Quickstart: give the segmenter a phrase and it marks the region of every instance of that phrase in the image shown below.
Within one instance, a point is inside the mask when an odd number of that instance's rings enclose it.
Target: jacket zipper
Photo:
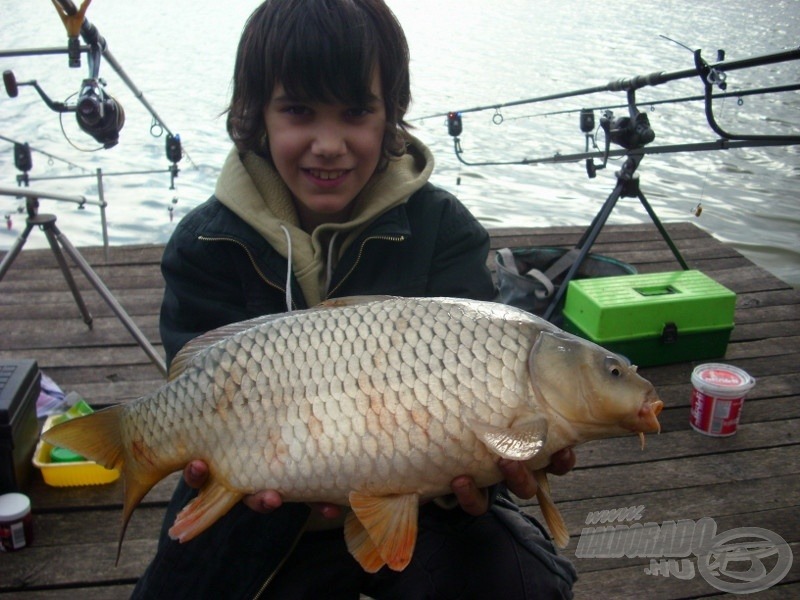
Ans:
[[[362,243],[355,261],[348,272],[345,275],[339,282],[336,287],[328,292],[327,297],[331,298],[335,293],[345,282],[357,267],[362,257],[366,244],[371,241],[376,240],[380,240],[394,242],[403,242],[406,236],[400,235],[398,236],[372,236],[365,239]]]
[[[208,236],[200,236],[197,238],[201,241],[210,242],[230,242],[235,244],[244,250],[252,266],[260,278],[268,285],[284,294],[286,293],[286,288],[273,282],[261,271],[247,245],[235,239],[223,236],[212,237]],[[297,307],[293,300],[293,309],[297,309]]]

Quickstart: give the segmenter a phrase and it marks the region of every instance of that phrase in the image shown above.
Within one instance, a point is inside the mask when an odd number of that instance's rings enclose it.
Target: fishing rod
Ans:
[[[488,105],[484,105],[452,111],[437,113],[413,119],[413,121],[424,120],[431,118],[448,117],[452,114],[464,114],[489,110],[498,110],[504,108],[605,92],[614,92],[634,90],[649,86],[656,86],[672,81],[694,77],[698,75],[698,67],[696,63],[695,68],[668,73],[662,71],[626,78],[619,78],[602,85],[530,98]],[[705,64],[703,68],[718,75],[727,71],[749,68],[800,59],[800,48],[728,62],[724,62],[724,56],[721,52],[716,63],[712,65]],[[699,59],[700,49],[694,52]]]
[[[25,165],[30,162],[29,152],[33,151],[46,156],[50,162],[58,161],[66,164],[71,168],[76,168],[84,171],[88,173],[90,170],[70,161],[37,148],[27,143],[20,142],[16,140],[0,134],[0,139],[14,145],[14,150],[15,162],[19,170],[25,171],[30,169],[23,169],[20,164]]]
[[[786,85],[740,90],[731,92],[717,93],[713,95],[713,100],[732,98],[738,98],[740,106],[744,102],[743,98],[755,95],[766,95],[800,90],[800,83]],[[587,110],[598,111],[626,108],[627,104],[606,105],[577,109],[568,109],[523,115],[515,117],[504,117],[503,120],[512,121],[541,117],[545,117],[577,113]],[[640,102],[650,107],[666,104],[674,104],[706,100],[704,94],[644,102]]]
[[[727,89],[725,70],[743,69],[800,59],[800,48],[789,51],[749,58],[727,63],[720,62],[712,66],[702,59],[700,49],[694,52],[695,69],[669,73],[658,73],[611,81],[607,85],[535,98],[432,115],[447,117],[448,133],[453,137],[455,154],[460,162],[468,166],[524,165],[542,163],[569,162],[586,159],[589,178],[594,177],[598,169],[605,168],[608,158],[615,155],[623,155],[627,152],[612,152],[609,147],[612,142],[628,150],[634,147],[643,154],[710,150],[723,148],[795,144],[800,143],[800,134],[788,135],[758,135],[727,132],[717,121],[713,109],[713,100],[731,95],[742,96],[800,90],[800,84],[796,84],[726,93],[714,93],[714,88]],[[605,132],[605,151],[601,154],[589,152],[590,141],[594,148],[594,109],[580,109],[580,126],[586,137],[586,152],[575,155],[560,155],[504,161],[497,160],[474,162],[465,159],[460,137],[463,130],[462,115],[466,112],[475,112],[483,110],[496,110],[493,122],[500,125],[503,119],[498,110],[503,107],[600,92],[627,90],[629,117],[614,118],[613,111],[606,109],[599,123]],[[728,143],[713,142],[664,146],[643,150],[643,146],[655,138],[645,114],[639,112],[635,104],[635,92],[644,87],[661,84],[692,76],[701,78],[705,92],[690,99],[704,101],[706,119],[713,132]],[[651,137],[643,143],[629,139],[638,135],[639,128]],[[598,155],[603,157],[602,165],[592,162]]]

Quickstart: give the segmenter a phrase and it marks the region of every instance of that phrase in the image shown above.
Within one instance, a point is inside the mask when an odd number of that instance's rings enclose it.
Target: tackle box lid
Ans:
[[[682,271],[575,280],[570,282],[563,311],[564,316],[597,343],[662,336],[666,326],[675,327],[680,334],[693,334],[722,329],[732,329],[736,297],[735,293],[697,270]]]

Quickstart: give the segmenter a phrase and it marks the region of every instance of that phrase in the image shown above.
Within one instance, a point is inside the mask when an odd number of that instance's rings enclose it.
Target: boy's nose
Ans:
[[[326,157],[331,157],[343,155],[346,151],[347,146],[344,137],[337,127],[329,126],[322,126],[317,129],[313,142],[311,150],[316,155]]]

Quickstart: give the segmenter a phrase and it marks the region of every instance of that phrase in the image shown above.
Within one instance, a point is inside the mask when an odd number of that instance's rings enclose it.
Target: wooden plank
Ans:
[[[797,495],[798,488],[797,477],[793,474],[742,481],[728,481],[710,485],[680,487],[667,491],[640,492],[600,498],[587,498],[559,503],[558,507],[568,524],[572,525],[570,532],[573,536],[569,546],[574,553],[578,538],[584,527],[600,525],[590,517],[604,510],[612,510],[630,507],[645,507],[638,513],[641,522],[661,522],[669,520],[692,519],[741,515],[764,511],[796,507],[800,502]],[[534,503],[520,502],[527,506],[525,510],[533,512]],[[752,493],[757,486],[759,493]]]
[[[694,598],[711,594],[717,591],[699,575],[687,580],[682,580],[675,577],[664,577],[645,574],[643,565],[613,569],[582,573],[574,588],[575,598],[592,598],[612,600],[622,598],[645,598],[657,600],[676,598]],[[776,589],[781,591],[797,589],[796,585],[785,587],[789,584],[796,584],[800,578],[800,561],[794,561],[790,570],[780,586]],[[789,545],[794,555],[797,555],[800,544],[794,543]],[[779,593],[777,597],[788,598],[793,596],[784,596]]]
[[[127,600],[133,592],[135,584],[127,584],[123,583],[119,585],[111,585],[99,587],[71,587],[60,589],[38,590],[18,590],[14,592],[14,597],[23,600]]]
[[[778,423],[769,422],[749,423],[742,423],[734,436],[722,438],[706,436],[688,428],[688,411],[686,411],[686,418],[682,424],[685,429],[646,436],[645,449],[640,448],[638,439],[634,436],[617,437],[603,440],[596,440],[580,446],[576,450],[579,468],[585,468],[618,464],[623,465],[689,457],[710,453],[726,453],[783,446],[800,443],[800,418],[782,420]]]
[[[148,564],[156,550],[156,539],[131,540],[125,544],[125,549],[120,558],[119,564],[115,566],[117,547],[116,542],[93,543],[83,543],[78,546],[79,550],[75,552],[53,551],[52,548],[35,544],[21,552],[11,553],[4,557],[0,588],[3,592],[59,586],[70,587],[81,585],[102,583],[106,585],[133,584],[143,572],[143,565]]]
[[[58,369],[69,370],[67,369],[86,367],[101,368],[105,366],[124,365],[150,365],[150,359],[138,345],[132,345],[115,347],[113,353],[108,351],[107,347],[93,347],[71,348],[67,353],[61,348],[44,348],[36,349],[35,356],[39,366],[45,372]],[[9,360],[19,356],[19,352],[12,350],[0,350],[0,360]],[[158,351],[164,353],[159,343],[153,345]]]
[[[14,328],[5,332],[3,346],[7,350],[16,350],[42,348],[71,347],[130,345],[132,337],[120,320],[115,317],[101,317],[94,319],[91,329],[83,322],[76,306],[74,315],[66,314],[63,319],[55,320],[45,328],[39,327],[40,323],[32,319],[17,319]],[[158,320],[156,315],[141,315],[131,318],[148,340],[159,341]]]
[[[35,513],[45,513],[57,511],[65,511],[69,513],[83,509],[100,509],[121,510],[123,498],[123,484],[121,479],[109,484],[77,487],[52,487],[45,484],[37,471],[29,489],[29,495],[33,498],[32,509]],[[165,506],[171,497],[181,474],[176,472],[168,476],[156,485],[145,497],[140,506]]]
[[[666,521],[676,522],[682,520],[696,523],[701,519],[712,519],[716,525],[715,532],[712,537],[730,530],[746,527],[761,528],[780,536],[786,543],[794,543],[800,541],[800,520],[797,515],[797,505],[768,510],[760,510],[729,515],[703,515],[694,511],[680,518],[662,519],[651,514],[635,522],[641,525],[648,524],[660,525]],[[676,558],[662,555],[653,557],[637,555],[637,551],[641,552],[641,548],[631,548],[631,552],[621,556],[611,558],[607,557],[592,556],[593,545],[597,552],[604,543],[612,548],[614,537],[621,535],[611,530],[616,529],[623,531],[635,524],[632,522],[609,525],[587,525],[564,553],[574,563],[581,563],[581,573],[585,574],[597,571],[621,568],[635,564],[646,568],[650,563],[650,558]],[[646,507],[643,513],[647,514]]]
[[[728,481],[739,481],[762,478],[764,473],[800,473],[800,443],[772,448],[684,457],[658,461],[604,466],[600,469],[576,467],[569,475],[553,482],[553,497],[556,502],[586,498],[587,494],[594,498],[641,492],[672,489],[687,486],[711,485]]]

